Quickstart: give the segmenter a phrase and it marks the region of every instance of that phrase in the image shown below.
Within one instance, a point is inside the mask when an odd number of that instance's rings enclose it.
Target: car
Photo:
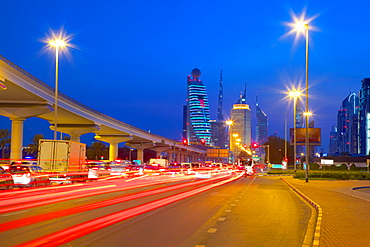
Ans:
[[[166,169],[160,165],[158,164],[152,164],[150,165],[145,165],[144,168],[144,173],[154,174],[158,174],[162,172],[166,171]]]
[[[31,164],[26,164],[20,163],[22,164],[14,164],[10,166],[9,171],[12,176],[14,182],[14,186],[17,187],[29,187],[46,186],[50,184],[49,178],[47,173],[44,172],[41,167],[36,165]]]
[[[8,190],[13,188],[14,184],[13,178],[11,174],[6,170],[2,167],[0,165],[0,189],[4,189]]]
[[[130,165],[126,167],[126,173],[128,176],[143,175],[144,166],[142,165]]]
[[[85,163],[88,169],[88,178],[91,179],[96,179],[100,177],[107,176],[111,175],[110,174],[111,169],[110,164],[109,162],[95,161],[89,161]]]

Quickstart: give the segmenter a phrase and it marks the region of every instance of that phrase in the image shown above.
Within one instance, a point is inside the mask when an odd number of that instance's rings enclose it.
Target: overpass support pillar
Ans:
[[[57,131],[69,134],[70,135],[70,139],[71,141],[80,142],[80,136],[83,134],[89,133],[96,132],[99,130],[100,130],[100,126],[96,124],[58,124],[57,129]],[[49,129],[54,130],[55,125],[51,125]]]
[[[10,162],[16,160],[21,160],[22,158],[22,153],[23,133],[23,128],[24,122],[26,118],[11,118],[12,123],[11,126],[11,147]]]
[[[111,161],[115,160],[118,156],[118,144],[124,142],[128,141],[133,139],[132,136],[126,135],[97,135],[96,134],[95,139],[110,143],[109,148],[109,160]]]
[[[137,159],[141,161],[141,164],[145,163],[144,162],[144,150],[147,149],[151,149],[154,145],[154,143],[153,142],[145,143],[130,143],[130,141],[127,145],[131,147],[136,149],[137,151]]]
[[[175,152],[171,151],[166,152],[168,153],[168,162],[171,163],[174,161],[173,154]]]

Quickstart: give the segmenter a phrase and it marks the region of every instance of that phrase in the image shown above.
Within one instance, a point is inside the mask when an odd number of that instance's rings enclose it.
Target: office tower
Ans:
[[[186,120],[184,124],[185,129],[183,138],[187,139],[189,143],[190,142],[198,142],[204,141],[208,145],[210,144],[211,136],[211,132],[209,107],[208,98],[205,85],[203,83],[201,79],[200,81],[201,72],[198,68],[192,69],[191,75],[187,75],[187,104],[184,110],[184,117],[186,114]]]
[[[359,102],[358,123],[359,129],[358,137],[358,141],[359,153],[365,155],[369,155],[370,143],[370,134],[368,134],[370,127],[370,78],[365,78],[360,82],[362,82],[362,86],[359,92]]]
[[[332,129],[330,133],[329,146],[329,155],[335,155],[333,154],[339,153],[338,144],[338,133],[337,126],[332,126]]]
[[[296,126],[297,130],[299,128],[304,128],[305,126],[305,121],[304,112],[303,103],[301,99],[302,98],[297,98],[296,103],[296,117],[295,115]],[[296,148],[296,153],[298,154],[305,153],[305,146],[299,145],[297,145]]]
[[[224,149],[228,148],[228,134],[223,112],[223,82],[222,73],[222,69],[221,67],[219,85],[218,103],[218,107],[217,120],[211,120],[211,145]]]
[[[228,147],[227,130],[226,126],[224,122],[219,122],[215,120],[210,120],[211,128],[211,145],[223,149],[227,149]]]
[[[224,119],[223,108],[223,83],[222,72],[222,68],[221,66],[220,77],[219,86],[218,103],[218,122],[222,122],[226,119]]]
[[[355,93],[351,93],[343,100],[337,115],[338,147],[338,153],[358,154],[358,137],[357,139],[358,133],[357,129],[358,123],[357,119],[358,117],[358,103],[359,101],[357,96]]]
[[[233,123],[230,127],[230,150],[236,154],[240,153],[240,146],[245,146],[249,147],[251,144],[251,110],[249,106],[246,102],[246,90],[245,88],[244,95],[240,95],[239,99],[233,106],[231,113],[231,118]]]
[[[265,113],[260,109],[258,101],[258,97],[256,95],[256,116],[257,120],[256,129],[256,142],[261,145],[263,145],[268,139],[268,119]]]

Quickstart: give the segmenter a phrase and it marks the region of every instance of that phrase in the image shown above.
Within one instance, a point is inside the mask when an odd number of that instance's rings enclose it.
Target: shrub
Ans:
[[[315,163],[310,163],[310,167],[309,165],[310,170],[319,170],[320,166],[319,164]]]

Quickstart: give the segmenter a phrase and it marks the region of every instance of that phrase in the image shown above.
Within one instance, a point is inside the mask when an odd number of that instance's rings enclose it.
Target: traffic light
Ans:
[[[286,158],[288,157],[284,158],[284,161],[288,162],[288,158]]]
[[[187,139],[183,139],[182,141],[183,145],[188,145],[188,140]]]
[[[259,148],[259,144],[257,143],[253,143],[252,146],[252,148]]]
[[[202,145],[206,145],[206,140],[202,139],[201,138],[200,142]]]

